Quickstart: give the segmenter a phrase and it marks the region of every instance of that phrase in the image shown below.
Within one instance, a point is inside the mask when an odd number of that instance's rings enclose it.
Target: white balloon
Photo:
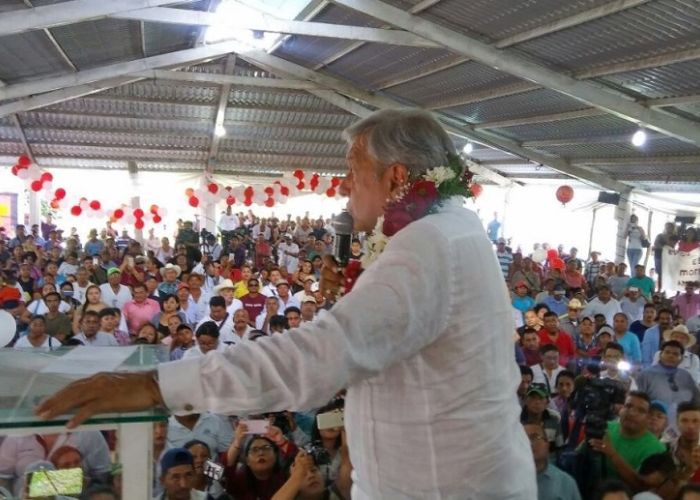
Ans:
[[[136,219],[134,215],[130,213],[123,217],[124,222],[128,225],[133,225]]]
[[[15,320],[11,314],[4,310],[0,310],[0,347],[4,347],[12,341],[15,335],[17,326]]]
[[[85,211],[89,208],[89,202],[86,200],[82,200],[79,205],[82,210]]]
[[[167,209],[164,207],[159,207],[158,209],[158,213],[161,218],[164,218],[168,213]]]
[[[52,194],[53,194],[53,186],[51,181],[43,183],[43,189]]]
[[[282,204],[286,203],[288,199],[288,197],[283,195],[280,195],[279,198],[279,203]]]
[[[38,179],[41,177],[42,173],[41,169],[37,166],[35,165],[31,165],[25,170],[27,170],[30,178],[33,179]]]
[[[20,169],[19,171],[18,169],[17,177],[23,180],[25,180],[29,179],[29,174],[28,169]]]

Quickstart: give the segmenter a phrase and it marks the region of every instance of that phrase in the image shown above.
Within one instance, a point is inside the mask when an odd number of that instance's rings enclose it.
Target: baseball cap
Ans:
[[[287,285],[285,286],[289,287],[289,285],[288,281],[284,279],[280,279],[276,284],[277,288],[278,287],[281,285]]]
[[[560,295],[564,295],[566,292],[563,286],[559,285],[556,285],[554,289],[554,293]]]
[[[312,296],[311,295],[307,295],[303,297],[302,303],[312,302],[311,303],[317,304],[317,303],[316,299]]]
[[[544,398],[549,399],[549,395],[546,389],[537,385],[531,385],[526,394],[528,396],[534,394]]]
[[[190,289],[189,285],[186,283],[182,282],[178,285],[177,290],[184,289]]]
[[[498,244],[506,244],[506,240],[503,238],[499,238],[497,241]]]
[[[583,309],[583,306],[581,302],[577,299],[573,298],[568,303],[568,308],[578,310]]]
[[[108,277],[112,275],[117,273],[121,273],[120,269],[119,269],[115,267],[111,267],[113,268],[109,268],[106,273]]]
[[[639,292],[639,288],[637,287],[632,286],[628,288],[628,291],[633,292]]]
[[[660,411],[666,415],[668,415],[668,405],[662,401],[658,400],[653,400],[650,404],[650,410],[656,410]]]
[[[612,328],[608,326],[604,326],[598,331],[597,335],[598,337],[603,334],[608,334],[612,339],[615,335],[614,332]]]
[[[161,466],[162,474],[166,474],[169,469],[181,465],[193,465],[193,456],[186,448],[173,448],[164,453],[161,459]]]

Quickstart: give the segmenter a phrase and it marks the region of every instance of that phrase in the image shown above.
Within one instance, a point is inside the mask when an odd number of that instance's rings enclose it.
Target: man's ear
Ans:
[[[396,162],[388,167],[384,174],[384,178],[389,184],[390,191],[393,192],[405,186],[409,181],[409,169],[404,165]]]

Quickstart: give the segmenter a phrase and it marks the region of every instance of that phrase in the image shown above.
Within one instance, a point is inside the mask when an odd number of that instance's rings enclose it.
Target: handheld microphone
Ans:
[[[334,255],[338,263],[341,267],[346,266],[350,257],[351,249],[353,222],[352,216],[345,210],[334,218],[332,224],[335,230],[336,234],[334,246]]]

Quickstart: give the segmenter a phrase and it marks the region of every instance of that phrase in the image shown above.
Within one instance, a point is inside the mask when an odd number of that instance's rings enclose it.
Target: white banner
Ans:
[[[700,249],[696,249],[690,252],[680,252],[666,246],[663,248],[662,261],[662,290],[666,292],[667,296],[675,295],[676,292],[684,292],[686,282],[695,282],[700,281]]]

